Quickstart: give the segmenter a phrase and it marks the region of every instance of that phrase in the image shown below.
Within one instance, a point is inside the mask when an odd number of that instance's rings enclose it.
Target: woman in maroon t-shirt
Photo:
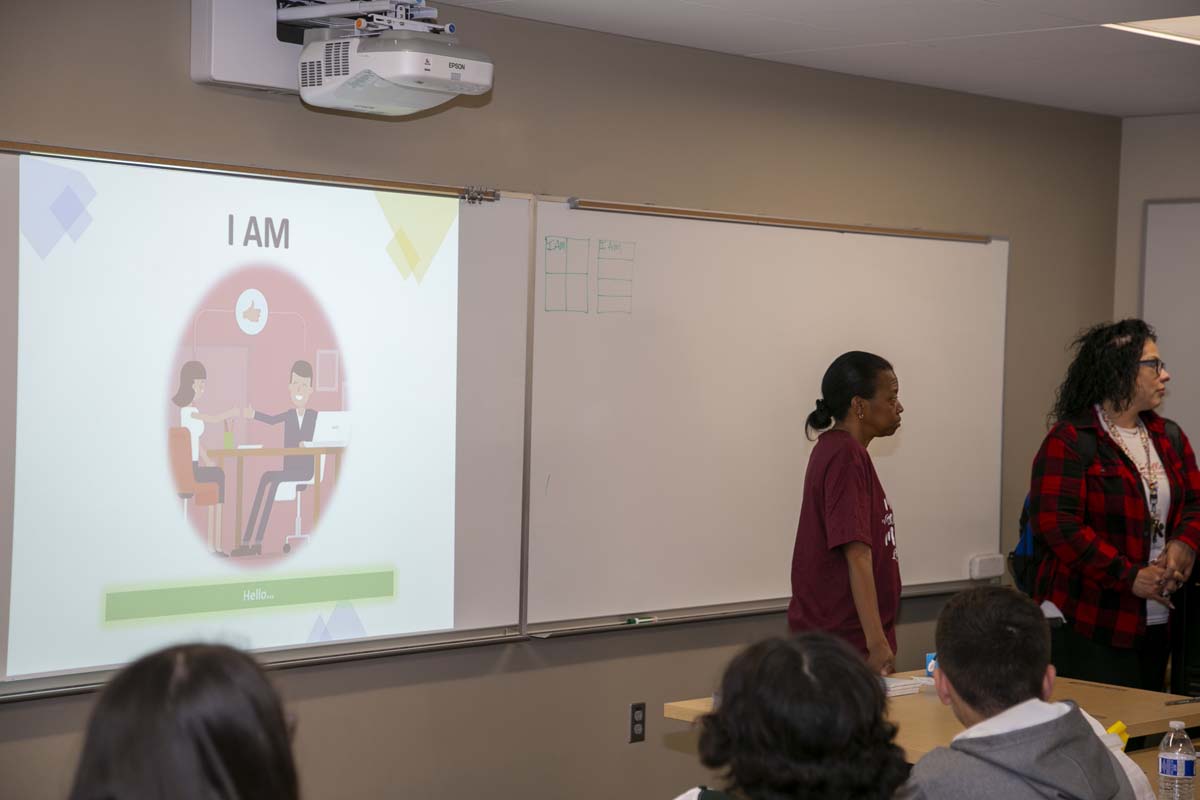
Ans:
[[[903,408],[898,398],[898,382],[891,363],[876,355],[853,350],[838,357],[826,371],[821,384],[822,396],[806,420],[806,431],[822,431],[809,457],[792,565],[792,597],[787,614],[791,631],[824,630],[845,638],[863,654],[872,670],[886,674],[894,671],[896,618],[899,604],[900,584],[893,513],[866,449],[874,438],[893,435],[899,427]]]

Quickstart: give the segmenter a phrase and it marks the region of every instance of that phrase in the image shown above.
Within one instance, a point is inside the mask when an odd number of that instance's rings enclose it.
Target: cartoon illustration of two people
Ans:
[[[218,414],[205,414],[200,412],[196,404],[207,388],[207,373],[203,364],[197,361],[188,361],[181,367],[178,388],[172,399],[173,403],[180,408],[180,427],[187,429],[190,439],[190,452],[193,478],[197,484],[215,484],[217,488],[217,501],[215,506],[209,506],[207,534],[208,549],[215,555],[225,556],[220,549],[222,520],[225,496],[225,478],[223,469],[213,465],[206,452],[200,447],[200,439],[205,430],[206,423],[224,423],[229,419],[242,413],[241,409],[233,408]]]
[[[247,526],[240,546],[234,549],[232,556],[260,555],[262,541],[280,483],[290,482],[303,483],[314,479],[314,459],[310,456],[284,456],[283,469],[266,472],[261,476]],[[272,416],[246,408],[246,417],[271,425],[284,424],[283,448],[297,448],[304,442],[311,442],[314,436],[318,411],[306,408],[313,391],[313,368],[307,361],[296,361],[291,368],[288,389],[293,409]],[[252,544],[250,539],[258,519],[257,533]]]
[[[318,412],[306,407],[314,389],[312,364],[301,360],[292,365],[287,388],[293,409],[273,415],[257,412],[252,408],[232,408],[218,414],[203,414],[195,405],[206,388],[207,374],[203,364],[197,361],[186,362],[180,369],[179,387],[172,400],[180,409],[180,426],[189,430],[191,446],[192,473],[196,484],[216,484],[217,505],[210,508],[208,526],[208,549],[215,555],[226,556],[220,548],[222,511],[225,497],[225,475],[223,470],[213,464],[199,444],[207,423],[224,423],[231,418],[240,416],[270,425],[284,425],[283,448],[295,448],[313,440]],[[229,554],[235,557],[259,555],[271,512],[280,484],[289,482],[304,483],[314,479],[314,458],[306,455],[288,455],[283,458],[283,469],[268,471],[261,476],[248,522],[239,545]]]

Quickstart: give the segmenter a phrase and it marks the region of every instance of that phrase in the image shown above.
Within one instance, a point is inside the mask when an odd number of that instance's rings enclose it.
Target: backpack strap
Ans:
[[[1077,434],[1076,451],[1080,456],[1084,462],[1089,464],[1095,457],[1097,449],[1097,434],[1095,429],[1091,427],[1077,428]]]
[[[1184,448],[1182,440],[1182,431],[1179,425],[1171,419],[1163,418],[1166,435],[1172,447],[1182,461],[1184,453]]]
[[[1074,448],[1084,462],[1089,464],[1095,457],[1097,449],[1097,423],[1096,418],[1092,411],[1088,410],[1064,421],[1076,428],[1077,440]]]
[[[1077,439],[1074,449],[1086,464],[1090,464],[1095,457],[1097,449],[1097,436],[1095,427],[1091,424],[1091,420],[1087,420],[1087,424],[1076,427]],[[1020,538],[1032,537],[1032,533],[1029,528],[1030,512],[1030,498],[1027,493],[1019,520]],[[1178,430],[1178,426],[1174,427]]]
[[[1092,464],[1092,458],[1096,458],[1096,441],[1099,437],[1096,432],[1096,426],[1089,419],[1086,425],[1075,426],[1075,451],[1085,464]]]

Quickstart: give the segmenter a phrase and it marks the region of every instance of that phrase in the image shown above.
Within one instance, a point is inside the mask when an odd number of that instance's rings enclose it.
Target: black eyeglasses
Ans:
[[[1148,366],[1155,370],[1156,374],[1161,375],[1166,368],[1166,362],[1159,358],[1153,358],[1151,359],[1141,360],[1138,362],[1139,366]]]

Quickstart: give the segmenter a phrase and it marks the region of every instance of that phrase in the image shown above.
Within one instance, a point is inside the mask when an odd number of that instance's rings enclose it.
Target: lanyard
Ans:
[[[1123,436],[1113,420],[1107,414],[1102,412],[1105,424],[1120,448],[1134,465],[1147,487],[1148,503],[1151,522],[1151,535],[1152,541],[1161,537],[1165,534],[1165,525],[1158,519],[1158,472],[1154,468],[1151,445],[1145,425],[1139,418],[1136,423],[1136,429],[1146,457],[1144,468],[1133,456],[1126,444]]]

